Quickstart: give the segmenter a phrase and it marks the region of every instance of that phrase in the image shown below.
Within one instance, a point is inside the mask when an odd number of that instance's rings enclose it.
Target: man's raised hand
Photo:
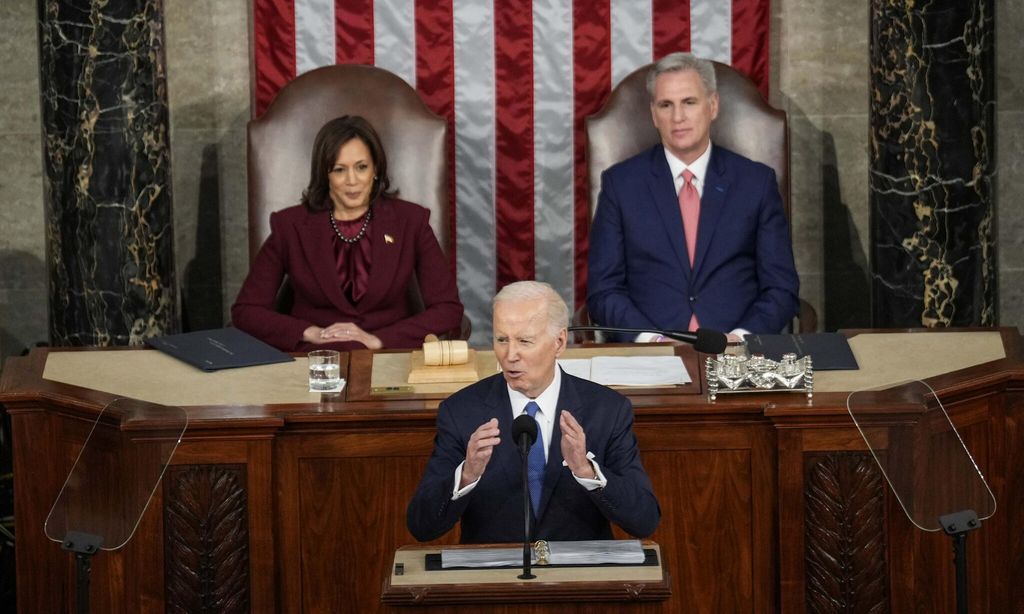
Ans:
[[[493,448],[500,442],[498,423],[496,417],[478,427],[471,436],[467,445],[466,458],[463,466],[460,489],[478,480],[484,472],[493,452]]]

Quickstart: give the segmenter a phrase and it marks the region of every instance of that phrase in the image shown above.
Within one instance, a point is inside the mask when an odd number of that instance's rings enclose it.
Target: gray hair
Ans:
[[[541,299],[545,300],[549,332],[556,337],[560,331],[567,328],[569,323],[569,311],[566,304],[558,293],[547,283],[535,281],[519,281],[504,286],[495,296],[492,303],[492,309],[500,302],[515,302]]]
[[[647,90],[652,102],[654,101],[656,80],[658,76],[664,73],[688,70],[692,70],[696,72],[703,83],[708,94],[714,94],[717,90],[717,86],[714,66],[712,62],[703,58],[699,58],[688,52],[675,52],[665,56],[652,65],[647,74],[646,81]]]

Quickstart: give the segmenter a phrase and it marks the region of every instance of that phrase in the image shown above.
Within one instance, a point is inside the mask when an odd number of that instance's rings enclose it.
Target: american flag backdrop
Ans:
[[[454,169],[451,223],[456,270],[461,296],[474,327],[473,343],[490,343],[489,301],[497,289],[514,280],[536,279],[553,284],[572,308],[585,300],[588,212],[583,119],[600,109],[612,87],[633,70],[670,52],[682,50],[730,64],[753,79],[767,94],[770,0],[253,0],[256,115],[262,114],[280,88],[297,75],[320,66],[341,63],[372,64],[394,72],[414,87],[432,111],[448,119],[450,136],[449,169]]]

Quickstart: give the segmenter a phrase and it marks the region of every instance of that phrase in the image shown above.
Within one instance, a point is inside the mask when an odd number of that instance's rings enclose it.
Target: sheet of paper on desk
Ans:
[[[585,540],[581,541],[556,541],[548,542],[550,564],[557,565],[586,565],[615,564],[638,565],[644,562],[645,556],[641,542],[637,540]]]
[[[608,564],[637,565],[645,563],[645,556],[641,542],[637,540],[584,540],[582,541],[556,541],[546,542],[548,550],[547,563],[553,565],[599,565]],[[515,548],[454,548],[441,550],[441,565],[443,569],[464,567],[469,568],[512,567],[522,564],[523,551],[521,547]],[[533,563],[538,563],[538,551],[535,543],[531,559]]]
[[[475,548],[441,549],[441,568],[463,567],[478,568],[501,567],[512,567],[523,564],[523,547],[516,548]]]
[[[681,358],[677,356],[599,356],[591,359],[591,381],[605,385],[632,386],[661,386],[685,384],[690,383],[691,379]]]
[[[591,374],[591,359],[587,358],[578,359],[561,359],[557,360],[558,365],[562,368],[565,373],[584,379],[590,380]]]

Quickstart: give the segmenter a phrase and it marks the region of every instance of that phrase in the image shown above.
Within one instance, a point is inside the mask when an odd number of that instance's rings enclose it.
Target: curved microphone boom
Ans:
[[[568,332],[585,331],[635,334],[648,333],[658,334],[679,341],[693,345],[698,352],[716,354],[723,352],[727,346],[728,338],[724,333],[714,330],[700,327],[696,332],[637,328],[629,328],[598,326],[569,326]]]
[[[529,544],[530,530],[530,511],[531,507],[528,480],[528,460],[530,448],[537,439],[538,431],[538,425],[535,419],[525,412],[514,419],[512,427],[512,438],[517,444],[522,456],[522,474],[524,513],[523,573],[517,577],[523,579],[533,579],[537,577],[531,573],[531,549]]]

